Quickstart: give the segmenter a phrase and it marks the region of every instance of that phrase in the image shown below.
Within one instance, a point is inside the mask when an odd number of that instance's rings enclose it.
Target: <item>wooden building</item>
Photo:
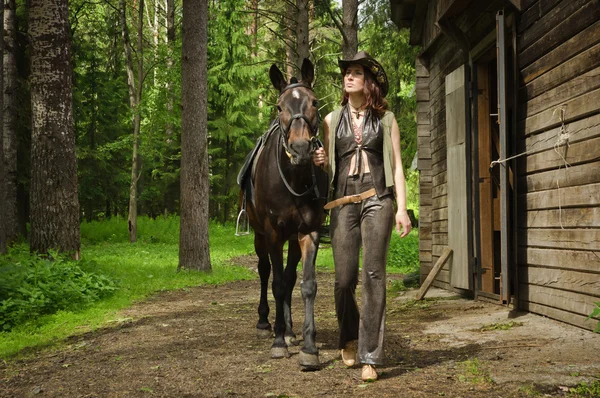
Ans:
[[[453,250],[453,256],[436,278],[434,285],[478,298],[484,297],[588,329],[594,328],[598,321],[586,319],[600,300],[600,0],[391,0],[393,21],[400,27],[410,28],[411,44],[422,48],[417,63],[418,139],[418,167],[420,171],[420,244],[421,280],[426,277],[446,246]]]

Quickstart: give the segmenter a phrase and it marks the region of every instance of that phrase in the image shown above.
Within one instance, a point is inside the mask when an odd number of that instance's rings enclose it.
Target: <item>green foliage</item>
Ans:
[[[108,220],[100,221],[82,222],[80,226],[81,235],[81,239],[84,244],[96,244],[104,242],[116,243],[119,242],[124,243],[129,241],[127,223],[127,219],[119,217],[114,217]],[[138,240],[148,243],[158,243],[179,244],[179,216],[158,217],[154,219],[146,216],[140,216],[138,219]]]
[[[0,330],[6,331],[21,323],[28,322],[34,322],[41,315],[51,314],[60,310],[73,310],[80,309],[112,294],[117,288],[113,280],[97,272],[97,266],[94,262],[88,261],[76,262],[56,253],[51,254],[52,259],[44,258],[34,255],[30,255],[28,249],[23,246],[12,247],[9,254],[0,258]]]
[[[523,326],[523,323],[514,321],[508,321],[510,322],[497,323],[493,323],[488,325],[482,326],[479,330],[483,332],[487,331],[504,330],[509,330],[513,328],[514,327]]]
[[[523,393],[525,397],[537,397],[542,395],[537,389],[535,385],[531,384],[529,385],[523,386],[519,388],[519,392]]]
[[[600,398],[600,378],[589,383],[583,382],[574,387],[569,389],[570,396],[581,397],[596,398]]]
[[[406,203],[407,209],[413,210],[415,216],[418,220],[419,214],[419,172],[416,170],[409,170],[405,173],[406,189]]]
[[[399,234],[393,231],[388,253],[387,266],[388,272],[392,272],[405,274],[409,274],[419,271],[419,252],[418,231],[414,230],[404,238],[400,238]]]
[[[237,174],[248,152],[254,147],[256,140],[267,128],[272,107],[265,103],[264,98],[275,91],[269,82],[267,65],[259,63],[261,57],[253,46],[253,37],[246,32],[252,21],[252,14],[245,12],[246,2],[242,0],[225,0],[214,4],[209,21],[208,71],[209,135],[209,153],[211,160],[211,217],[221,222],[232,221],[237,215],[237,201],[239,189],[236,183]]]
[[[459,375],[458,376],[459,381],[466,383],[481,384],[487,383],[485,384],[493,383],[492,379],[489,375],[488,371],[484,369],[478,358],[474,358],[460,363],[464,373]]]
[[[25,347],[37,347],[59,341],[68,336],[112,325],[116,325],[131,321],[129,318],[122,318],[118,311],[129,306],[134,302],[160,291],[179,289],[207,284],[221,284],[231,281],[252,279],[257,277],[256,273],[244,267],[232,266],[230,262],[233,257],[253,253],[253,235],[234,237],[235,227],[231,225],[211,224],[209,228],[211,254],[212,272],[177,271],[179,245],[163,238],[170,234],[174,234],[179,228],[178,218],[166,220],[143,220],[147,232],[142,232],[143,237],[155,236],[161,241],[155,244],[148,238],[140,239],[136,244],[129,243],[126,234],[120,235],[126,228],[114,220],[103,222],[83,223],[87,236],[82,249],[83,263],[89,265],[81,268],[86,272],[101,276],[115,282],[118,288],[111,296],[104,296],[98,301],[86,306],[78,306],[39,317],[33,322],[28,322],[17,325],[9,332],[0,332],[0,358],[13,355]],[[0,274],[0,292],[4,292],[4,276]],[[29,258],[23,247],[21,262],[25,262]],[[150,228],[156,228],[161,233],[149,236]],[[111,237],[111,242],[101,241],[103,236]]]
[[[130,171],[127,166],[130,162],[131,142],[130,114],[126,79],[122,57],[122,43],[117,40],[106,40],[107,37],[119,37],[120,31],[116,12],[107,3],[90,3],[79,0],[70,1],[72,34],[73,90],[73,102],[77,147],[79,191],[80,204],[85,218],[91,220],[100,216],[109,216],[115,209],[126,210]]]
[[[593,319],[591,318],[600,319],[600,301],[598,302],[596,302],[595,305],[596,306],[592,312],[588,317],[588,319]],[[595,329],[594,332],[599,333],[600,333],[600,320],[599,320]]]

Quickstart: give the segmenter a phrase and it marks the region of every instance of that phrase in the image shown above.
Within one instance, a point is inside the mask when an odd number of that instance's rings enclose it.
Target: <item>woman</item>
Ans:
[[[313,162],[320,167],[328,166],[333,200],[326,205],[326,209],[331,208],[331,223],[332,245],[335,267],[335,300],[337,317],[340,330],[339,342],[343,363],[350,367],[357,361],[362,364],[362,379],[366,381],[377,379],[376,365],[382,364],[384,359],[383,344],[385,317],[386,287],[386,260],[393,224],[403,238],[411,231],[411,224],[406,209],[405,179],[401,159],[399,128],[392,112],[386,111],[387,102],[384,98],[388,90],[387,76],[381,65],[366,52],[360,51],[352,60],[339,60],[344,82],[343,89],[342,108],[327,115],[324,121],[324,147],[314,152]],[[358,280],[359,254],[361,245],[363,249],[361,314],[359,314],[355,293]],[[394,212],[394,193],[398,209]]]

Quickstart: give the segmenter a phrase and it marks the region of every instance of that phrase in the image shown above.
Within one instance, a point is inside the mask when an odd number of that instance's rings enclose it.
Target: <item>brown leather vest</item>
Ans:
[[[362,162],[362,157],[361,152],[365,152],[375,189],[379,198],[393,194],[391,187],[386,187],[384,167],[383,142],[384,128],[378,117],[367,110],[364,117],[362,144],[360,146],[356,143],[352,127],[351,117],[347,105],[343,108],[339,124],[336,129],[335,140],[337,172],[336,179],[334,183],[336,187],[334,197],[339,198],[345,195],[347,177],[350,171],[351,160],[354,154],[358,154],[356,162],[360,165]]]

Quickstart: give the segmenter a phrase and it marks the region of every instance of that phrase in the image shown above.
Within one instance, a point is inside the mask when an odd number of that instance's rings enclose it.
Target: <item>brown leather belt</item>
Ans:
[[[375,195],[377,189],[373,188],[359,194],[346,196],[332,201],[325,204],[324,209],[328,210],[341,205],[352,203],[358,203],[362,201]]]

